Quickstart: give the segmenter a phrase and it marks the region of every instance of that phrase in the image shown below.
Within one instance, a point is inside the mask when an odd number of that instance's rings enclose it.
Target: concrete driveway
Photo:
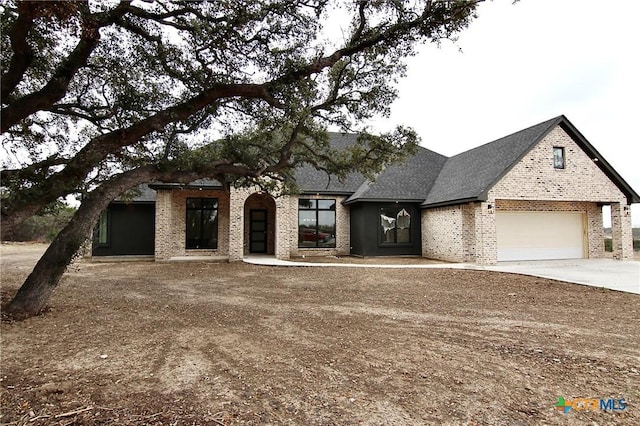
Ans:
[[[418,265],[396,264],[384,264],[382,259],[380,264],[324,263],[313,262],[311,257],[309,262],[296,262],[277,259],[273,256],[248,256],[244,258],[244,262],[260,265],[271,266],[306,267],[348,267],[371,268],[392,268],[433,269],[438,268],[487,270],[535,276],[620,291],[640,294],[640,261],[621,261],[610,259],[586,259],[539,261],[501,262],[494,266],[482,266],[466,263],[442,263]]]
[[[614,290],[640,294],[640,261],[621,261],[610,259],[577,259],[575,260],[537,261],[515,262],[501,262],[494,266],[490,266],[483,268],[488,270],[521,274],[553,279],[591,286],[608,288]]]

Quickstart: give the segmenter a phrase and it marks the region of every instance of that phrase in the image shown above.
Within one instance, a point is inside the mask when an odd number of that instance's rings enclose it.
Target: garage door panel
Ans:
[[[576,247],[572,248],[562,247],[536,248],[498,248],[498,261],[515,261],[538,260],[571,259],[583,258],[583,252],[582,248]]]
[[[497,212],[496,221],[498,261],[559,259],[584,258],[583,214],[574,212]]]

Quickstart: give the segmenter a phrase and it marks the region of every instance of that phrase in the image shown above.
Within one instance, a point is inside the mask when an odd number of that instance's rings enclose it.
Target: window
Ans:
[[[411,243],[411,216],[405,208],[394,206],[392,207],[384,207],[380,208],[380,222],[381,226],[380,241],[381,244],[396,244]]]
[[[108,227],[109,217],[108,210],[106,210],[101,213],[96,229],[97,237],[96,239],[99,246],[108,246],[109,242],[108,237],[109,225]]]
[[[187,198],[186,207],[186,249],[217,249],[218,222],[218,200],[215,198]]]
[[[299,199],[299,232],[298,239],[300,248],[336,248],[336,242],[335,237],[336,229],[336,216],[335,212],[336,206],[336,199],[330,199],[318,200],[310,199]]]
[[[554,147],[553,150],[553,156],[554,168],[559,169],[564,169],[565,167],[565,151],[564,147]]]

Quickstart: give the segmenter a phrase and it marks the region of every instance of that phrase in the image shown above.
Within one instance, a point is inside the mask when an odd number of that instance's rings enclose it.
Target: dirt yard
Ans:
[[[233,425],[237,424],[334,425],[362,424],[369,425],[464,424],[474,425],[601,424],[640,424],[640,296],[522,276],[479,271],[434,269],[278,268],[236,264],[90,263],[81,261],[69,268],[45,315],[17,323],[1,323],[1,423],[27,425]],[[41,246],[1,245],[3,301],[18,288],[41,251]],[[625,399],[626,410],[613,412],[572,409],[566,414],[554,407],[559,398]]]

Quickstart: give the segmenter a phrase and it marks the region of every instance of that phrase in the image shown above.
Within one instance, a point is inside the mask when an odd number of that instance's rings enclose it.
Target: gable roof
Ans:
[[[558,124],[570,135],[576,144],[582,148],[583,150],[603,172],[626,196],[628,204],[640,203],[640,196],[604,158],[587,140],[569,120],[563,114]]]
[[[629,204],[640,203],[640,197],[565,116],[561,115],[449,158],[420,146],[417,152],[401,163],[389,166],[382,171],[372,183],[359,173],[350,173],[343,182],[308,165],[299,168],[293,173],[301,194],[348,195],[345,204],[370,201],[400,201],[420,203],[423,208],[451,205],[475,201],[485,201],[491,188],[555,127],[560,126],[626,196]],[[141,195],[132,201],[155,201],[155,189],[190,188],[223,188],[219,181],[202,179],[186,185],[173,183],[152,183],[143,187]],[[332,147],[340,149],[357,143],[358,134],[329,133],[329,141]]]
[[[355,192],[344,203],[348,204],[358,201],[391,201],[401,200],[413,202],[422,202],[428,195],[437,177],[440,170],[447,160],[447,157],[419,146],[418,151],[403,162],[389,166],[382,171],[375,181],[364,181]]]
[[[640,197],[573,125],[563,114],[554,118],[449,158],[443,167],[432,189],[422,205],[424,207],[432,207],[456,204],[472,201],[486,201],[489,190],[556,126],[560,126],[572,139],[616,185],[627,197],[629,203],[635,203],[640,202]]]
[[[557,117],[512,134],[449,158],[442,169],[434,185],[422,206],[433,206],[453,204],[470,201],[485,200],[489,189],[536,145],[557,123],[559,117]]]

